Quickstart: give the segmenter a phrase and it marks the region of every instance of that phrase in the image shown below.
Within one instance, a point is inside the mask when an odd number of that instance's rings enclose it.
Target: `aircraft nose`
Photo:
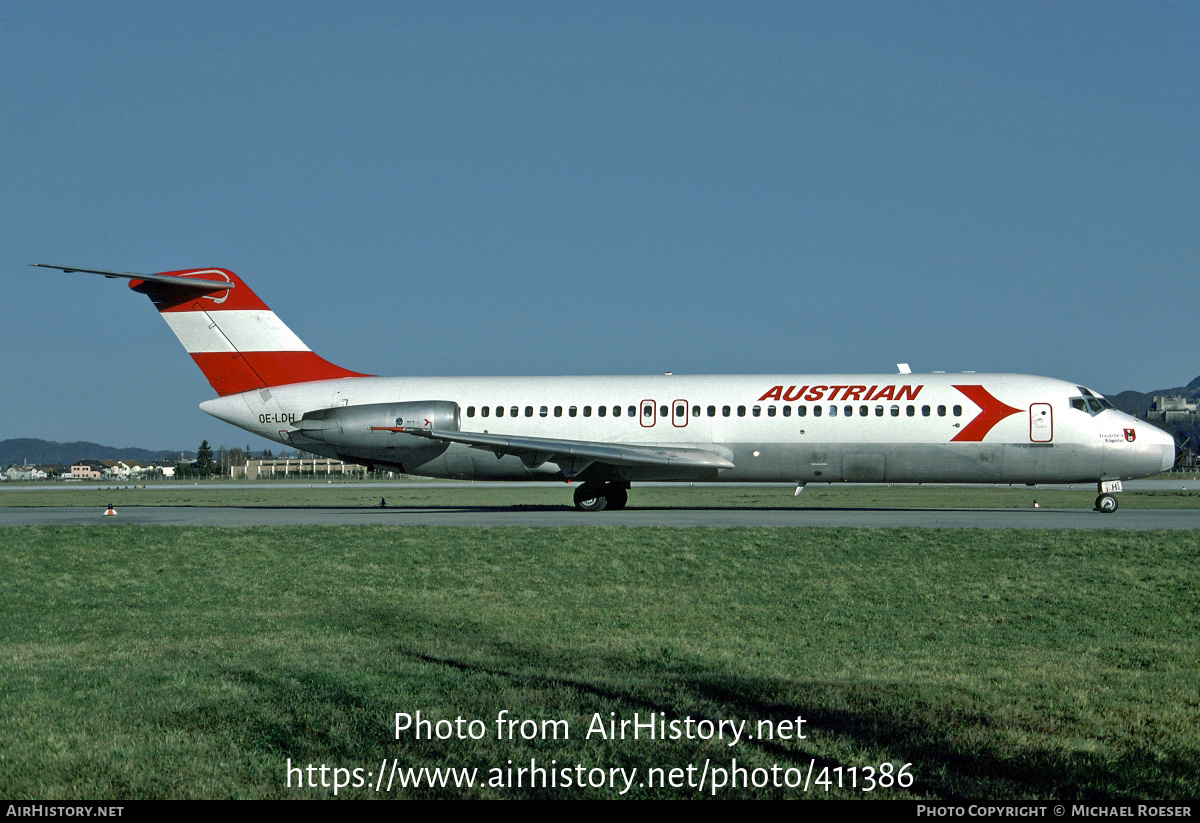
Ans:
[[[1175,441],[1172,435],[1167,432],[1160,430],[1156,430],[1155,435],[1155,440],[1161,447],[1161,471],[1169,471],[1175,465],[1176,451]]]

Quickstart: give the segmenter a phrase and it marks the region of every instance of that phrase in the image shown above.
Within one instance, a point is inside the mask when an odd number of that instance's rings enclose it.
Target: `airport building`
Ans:
[[[323,457],[311,456],[306,458],[274,458],[246,460],[243,465],[234,465],[230,467],[230,474],[232,478],[253,480],[261,478],[273,478],[306,476],[341,477],[348,479],[362,479],[367,469],[363,466]]]

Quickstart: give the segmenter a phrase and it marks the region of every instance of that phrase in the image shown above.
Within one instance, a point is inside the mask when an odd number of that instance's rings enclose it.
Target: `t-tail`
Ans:
[[[218,395],[222,396],[287,384],[367,375],[344,369],[322,358],[310,349],[231,271],[216,268],[183,270],[150,275],[40,264],[33,265],[70,272],[84,272],[128,279],[130,288],[148,296]]]

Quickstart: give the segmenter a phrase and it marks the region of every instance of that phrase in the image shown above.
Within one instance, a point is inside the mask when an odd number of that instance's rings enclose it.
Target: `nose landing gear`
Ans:
[[[1115,493],[1122,491],[1122,484],[1120,480],[1114,481],[1099,481],[1097,485],[1098,495],[1095,502],[1095,511],[1103,513],[1111,513],[1116,511],[1118,507],[1118,503]]]

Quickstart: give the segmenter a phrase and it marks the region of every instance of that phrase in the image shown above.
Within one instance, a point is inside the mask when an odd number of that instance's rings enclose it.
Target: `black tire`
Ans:
[[[622,509],[626,507],[628,500],[628,489],[623,486],[617,485],[610,485],[604,490],[604,495],[607,500],[607,507],[611,509]]]
[[[575,489],[574,496],[574,506],[581,511],[594,512],[602,511],[608,504],[608,499],[604,494],[601,488],[584,484]]]
[[[1118,507],[1118,500],[1114,495],[1108,494],[1100,494],[1095,501],[1095,510],[1102,513],[1112,513],[1116,511]]]

